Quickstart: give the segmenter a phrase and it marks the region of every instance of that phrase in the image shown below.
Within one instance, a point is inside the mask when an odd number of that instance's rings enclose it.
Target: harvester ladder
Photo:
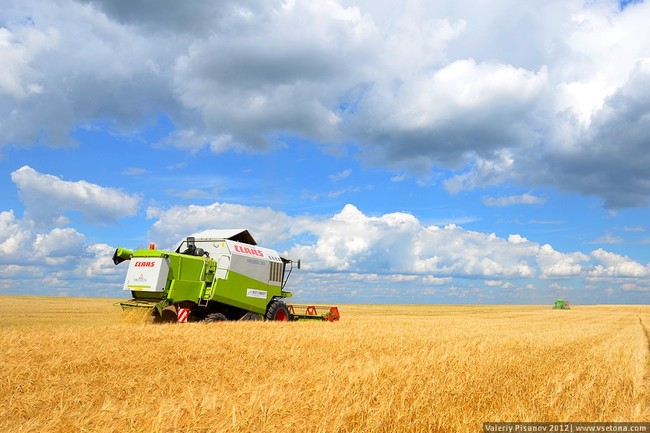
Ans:
[[[198,306],[207,306],[212,295],[212,291],[214,284],[214,278],[212,282],[208,288],[207,282],[198,299]],[[205,276],[206,268],[206,264],[204,261],[203,267],[201,273],[201,279],[203,280]]]
[[[198,306],[207,306],[212,296],[213,289],[214,285],[212,282],[209,286],[207,284],[198,300]]]

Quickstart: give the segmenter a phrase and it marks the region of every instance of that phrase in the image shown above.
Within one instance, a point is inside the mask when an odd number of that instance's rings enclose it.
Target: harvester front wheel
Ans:
[[[276,300],[272,301],[268,308],[265,316],[266,320],[275,321],[288,321],[290,316],[289,315],[289,311],[287,305],[282,301]]]
[[[169,305],[164,308],[163,309],[161,313],[160,320],[162,322],[176,322],[177,318],[177,314],[176,307],[173,305]]]

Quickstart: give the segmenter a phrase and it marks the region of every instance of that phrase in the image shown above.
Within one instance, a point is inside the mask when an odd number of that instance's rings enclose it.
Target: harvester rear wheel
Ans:
[[[226,316],[224,314],[220,313],[210,313],[212,314],[208,314],[205,318],[205,322],[208,323],[223,321],[227,321],[228,320]]]
[[[282,301],[276,300],[272,301],[268,308],[265,316],[266,320],[275,321],[289,321],[289,311],[287,305]]]

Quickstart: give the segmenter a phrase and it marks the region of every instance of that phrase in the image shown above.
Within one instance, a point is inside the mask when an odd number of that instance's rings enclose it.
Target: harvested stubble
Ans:
[[[155,325],[131,318],[125,321],[107,300],[3,298],[0,308],[0,340],[4,351],[0,387],[3,402],[0,420],[1,431],[34,432],[106,431],[114,432],[242,432],[280,430],[290,432],[478,432],[484,421],[650,421],[649,384],[650,359],[647,327],[650,323],[650,309],[637,306],[577,307],[569,311],[554,311],[545,306],[341,306],[342,320],[337,323],[306,322],[302,323],[242,322]],[[84,315],[75,323],[80,307],[94,310],[94,320]]]

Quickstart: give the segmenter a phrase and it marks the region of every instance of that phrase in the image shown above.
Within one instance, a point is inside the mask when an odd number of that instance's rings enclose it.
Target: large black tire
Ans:
[[[226,316],[224,314],[220,313],[209,313],[205,318],[205,322],[208,323],[224,321],[228,320]]]
[[[275,300],[270,303],[265,316],[266,320],[273,321],[290,321],[290,316],[289,311],[287,305],[283,301]]]
[[[164,323],[173,323],[177,321],[177,311],[175,306],[173,305],[168,305],[162,310],[161,317],[161,322]]]

